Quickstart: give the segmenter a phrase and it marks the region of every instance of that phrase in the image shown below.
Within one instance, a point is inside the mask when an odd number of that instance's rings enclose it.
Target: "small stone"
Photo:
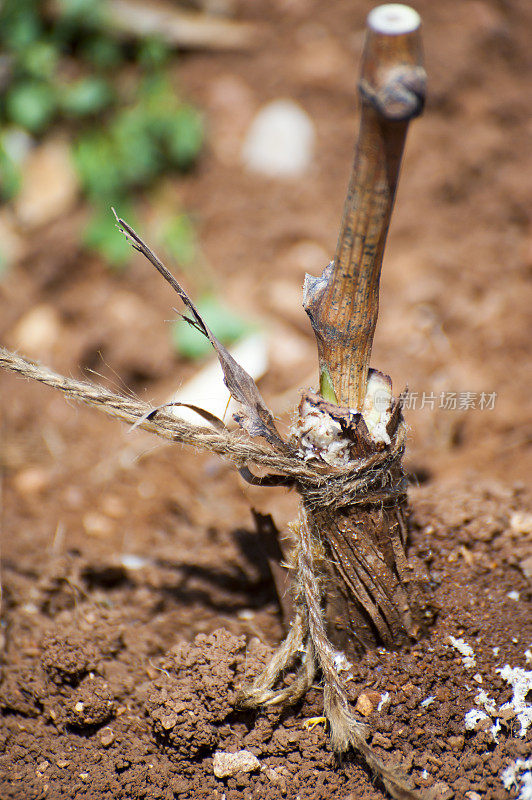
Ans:
[[[532,581],[532,555],[519,562],[519,567],[523,573],[526,578],[530,581]]]
[[[50,482],[51,476],[49,471],[39,467],[28,467],[16,473],[13,480],[15,488],[20,495],[29,496],[40,493],[46,489]]]
[[[286,768],[280,766],[275,768],[267,767],[264,771],[264,773],[271,782],[279,788],[280,794],[284,796],[287,791],[287,780],[290,776]]]
[[[100,741],[103,747],[107,748],[114,742],[115,736],[113,731],[110,727],[106,727],[101,730],[100,735]]]
[[[177,723],[177,719],[178,719],[176,714],[169,714],[161,718],[161,725],[164,730],[170,730],[174,728]]]
[[[523,511],[513,512],[510,521],[510,525],[512,532],[519,534],[528,534],[532,533],[532,513]]]
[[[471,791],[469,791],[465,793],[466,798],[468,798],[468,800],[482,800],[482,798],[477,792]]]
[[[290,178],[302,175],[309,167],[312,161],[315,137],[315,131],[313,122],[303,109],[293,101],[288,99],[278,99],[264,106],[254,118],[248,130],[242,152],[242,160],[248,170],[260,173],[269,177]]]
[[[393,745],[392,741],[387,737],[377,732],[373,735],[372,744],[381,747],[386,750],[390,750]]]
[[[85,772],[81,772],[83,773],[79,773],[79,777],[83,782],[87,782],[89,779],[89,773]]]
[[[485,712],[479,709],[475,708],[469,711],[465,716],[465,726],[466,730],[472,730],[476,731],[485,730],[491,726],[491,720]]]
[[[41,304],[36,306],[22,317],[11,332],[9,338],[15,347],[31,357],[39,357],[47,353],[54,346],[61,336],[61,323],[57,312],[52,306]]]
[[[105,538],[112,533],[113,526],[109,518],[95,511],[88,511],[83,518],[83,527],[88,535],[97,538]]]
[[[61,760],[56,761],[56,765],[58,768],[63,769],[69,766],[71,762],[69,760],[63,759],[59,759]]]
[[[102,498],[101,507],[104,514],[114,519],[119,519],[125,516],[127,509],[122,499],[115,495],[106,495]]]
[[[138,570],[148,566],[149,562],[148,559],[138,556],[134,554],[124,553],[119,558],[119,563],[125,568],[129,570]]]
[[[15,213],[22,224],[31,227],[44,225],[65,214],[75,202],[79,187],[77,176],[71,160],[69,144],[65,141],[57,139],[48,141],[34,149],[24,161],[21,190],[15,203]]]
[[[370,715],[374,711],[374,706],[370,698],[367,693],[363,693],[358,696],[357,701],[354,709],[364,716]]]
[[[456,735],[458,736],[453,736],[449,737],[448,742],[449,746],[454,750],[462,750],[464,746],[465,742],[465,737],[461,735]]]
[[[213,760],[213,771],[215,776],[220,779],[234,776],[240,773],[251,773],[260,770],[260,763],[257,757],[247,750],[242,750],[235,753],[231,753],[219,751],[215,752]]]
[[[517,713],[512,703],[506,704],[499,710],[498,715],[503,722],[507,722],[515,717]]]
[[[432,800],[450,800],[454,797],[455,793],[446,783],[442,782],[438,782],[433,785],[429,791],[428,797]]]
[[[464,794],[470,787],[471,783],[470,779],[464,776],[459,778],[453,782],[453,787],[455,791],[460,794]]]

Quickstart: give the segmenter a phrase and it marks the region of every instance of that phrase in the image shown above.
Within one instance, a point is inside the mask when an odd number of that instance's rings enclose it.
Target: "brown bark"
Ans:
[[[401,35],[390,35],[376,31],[369,27],[367,36],[359,85],[361,104],[360,131],[334,260],[319,278],[308,276],[305,287],[304,306],[311,320],[317,341],[321,376],[328,375],[339,404],[360,410],[364,401],[371,350],[378,312],[380,270],[396,189],[401,161],[409,120],[421,113],[424,99],[425,75],[422,67],[421,44],[419,29]]]
[[[320,367],[320,388],[325,398],[346,407],[346,420],[350,410],[363,411],[373,338],[378,315],[380,271],[409,121],[423,110],[425,83],[418,18],[412,10],[399,7],[399,32],[392,33],[396,20],[385,17],[390,8],[385,6],[370,15],[359,84],[361,115],[359,136],[334,260],[319,278],[306,277],[304,304],[316,336]],[[406,494],[388,495],[386,483],[399,484],[404,476],[400,462],[382,476],[382,501],[348,505],[342,509],[306,509],[309,526],[320,546],[315,553],[325,574],[323,604],[328,636],[338,649],[352,655],[371,646],[396,646],[419,633],[432,614],[426,597],[426,580],[406,555],[408,528]],[[372,440],[360,419],[350,430],[352,457],[369,456],[387,445]],[[392,440],[403,420],[398,406],[387,428]]]
[[[365,650],[378,646],[393,648],[418,637],[435,615],[428,598],[428,581],[422,565],[407,556],[408,512],[405,493],[386,495],[391,486],[402,486],[404,493],[406,480],[401,464],[395,464],[374,489],[383,491],[383,500],[347,506],[332,515],[325,508],[309,512],[314,530],[318,531],[324,549],[323,568],[326,576],[323,603],[328,635],[332,643],[351,660]],[[371,444],[365,439],[364,443],[371,452]],[[359,428],[356,438],[363,436]]]
[[[331,466],[327,486],[335,490],[332,494],[305,484],[299,487],[310,540],[316,580],[316,604],[322,608],[328,639],[351,659],[367,649],[378,646],[395,647],[418,636],[433,617],[433,608],[428,600],[427,579],[422,565],[407,556],[408,516],[406,495],[407,481],[401,462],[404,450],[405,430],[400,401],[393,401],[386,430],[390,443],[374,442],[362,415],[322,400],[317,395],[306,393],[300,406],[301,421],[296,429],[299,439],[298,453],[305,449],[307,454],[322,445],[324,427],[329,419],[338,428],[327,428],[335,438],[328,454],[335,453],[341,465],[348,456],[348,466]],[[318,439],[309,431],[308,420],[312,420]],[[316,450],[316,457],[325,457]]]

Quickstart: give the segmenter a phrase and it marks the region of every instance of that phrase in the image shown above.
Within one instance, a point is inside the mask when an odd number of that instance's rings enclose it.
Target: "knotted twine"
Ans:
[[[267,484],[277,477],[289,479],[278,483],[294,486],[310,508],[328,508],[332,512],[345,506],[397,500],[407,492],[404,478],[392,480],[393,467],[400,462],[405,449],[406,431],[404,423],[400,423],[390,445],[385,449],[357,459],[343,470],[314,460],[305,461],[294,448],[288,454],[276,452],[272,447],[221,426],[217,429],[193,424],[180,419],[163,408],[159,409],[139,399],[115,393],[95,383],[67,377],[0,346],[0,367],[59,390],[66,396],[95,408],[110,416],[148,431],[168,440],[218,454],[241,469],[249,463],[268,470],[275,470],[279,475],[255,479],[258,484]]]

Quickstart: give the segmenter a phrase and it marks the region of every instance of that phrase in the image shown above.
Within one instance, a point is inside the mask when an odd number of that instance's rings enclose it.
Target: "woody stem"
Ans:
[[[317,279],[307,275],[304,296],[304,306],[311,320],[317,341],[322,391],[326,391],[328,399],[358,410],[362,408],[366,391],[369,363],[378,311],[381,264],[392,211],[406,135],[410,120],[422,112],[425,93],[425,73],[422,66],[420,19],[416,11],[406,6],[393,4],[376,7],[369,15],[359,86],[361,106],[360,130],[334,260]]]

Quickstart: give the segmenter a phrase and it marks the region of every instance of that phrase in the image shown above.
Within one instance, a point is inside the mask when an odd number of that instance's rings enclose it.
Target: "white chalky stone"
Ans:
[[[249,773],[254,772],[260,769],[260,762],[252,753],[246,750],[242,750],[235,753],[231,753],[220,751],[215,752],[213,759],[213,771],[216,777],[220,779],[237,775],[239,773]]]
[[[279,99],[269,103],[258,112],[251,124],[246,136],[242,151],[242,160],[247,169],[272,177],[286,178],[300,175],[308,169],[313,157],[315,137],[315,130],[313,122],[304,110],[296,103],[287,99]]]

